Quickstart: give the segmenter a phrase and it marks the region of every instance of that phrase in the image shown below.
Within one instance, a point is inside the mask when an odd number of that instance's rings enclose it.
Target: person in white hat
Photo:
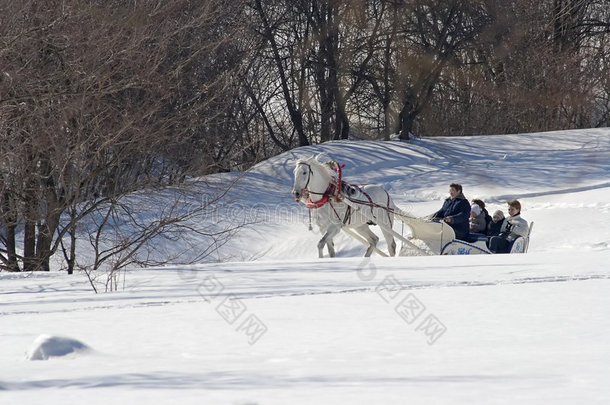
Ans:
[[[471,210],[469,222],[470,222],[470,233],[486,233],[486,228],[487,222],[486,224],[485,214],[481,208],[478,204],[475,203],[471,205]]]

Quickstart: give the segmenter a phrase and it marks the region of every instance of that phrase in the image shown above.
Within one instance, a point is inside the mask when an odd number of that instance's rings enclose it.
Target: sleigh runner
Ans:
[[[314,211],[318,225],[324,235],[318,244],[319,256],[323,256],[322,250],[326,245],[331,257],[335,255],[332,239],[341,230],[368,247],[365,256],[370,256],[373,251],[383,256],[389,256],[375,246],[379,239],[367,226],[371,225],[379,226],[388,244],[389,255],[394,256],[396,248],[394,237],[403,243],[398,255],[404,256],[417,255],[451,255],[492,254],[486,243],[486,239],[473,237],[467,240],[456,239],[453,229],[444,222],[413,217],[396,207],[388,193],[382,187],[369,185],[363,186],[350,184],[342,180],[342,166],[333,161],[320,162],[316,156],[296,162],[295,179],[292,192],[297,201],[305,203],[310,212]],[[513,242],[509,253],[526,253],[529,245],[529,237],[534,223],[530,223],[527,237],[518,237]],[[393,230],[394,220],[398,220],[409,228],[411,234],[407,237]]]

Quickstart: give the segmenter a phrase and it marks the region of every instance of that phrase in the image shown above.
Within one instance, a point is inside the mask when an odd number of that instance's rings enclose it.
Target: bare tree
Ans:
[[[494,20],[486,32],[457,55],[457,63],[450,64],[441,75],[438,90],[433,96],[434,108],[425,112],[422,117],[426,132],[446,135],[457,134],[525,132],[598,126],[607,111],[604,88],[607,78],[607,37],[603,25],[599,23],[610,11],[608,7],[599,7],[599,2],[586,0],[575,2],[514,0],[510,2],[489,2],[488,9]]]
[[[475,40],[491,21],[487,12],[484,1],[465,1],[459,0],[443,1],[417,0],[407,9],[406,18],[401,29],[406,46],[399,50],[398,63],[398,87],[401,105],[397,130],[401,139],[408,139],[416,119],[428,106],[440,77],[446,67],[454,61],[460,50]]]
[[[231,45],[242,27],[238,3],[176,1],[168,3],[152,2],[91,2],[58,0],[40,3],[35,1],[17,2],[3,1],[0,8],[13,17],[0,28],[0,65],[3,69],[0,84],[0,152],[7,158],[0,164],[4,250],[2,260],[7,269],[17,270],[21,260],[24,270],[49,270],[49,258],[57,251],[64,236],[73,231],[76,223],[104,204],[138,190],[162,187],[182,181],[188,176],[216,172],[230,153],[224,132],[215,130],[222,119],[236,66]],[[16,254],[16,227],[23,223],[23,255]],[[65,224],[61,216],[71,212]]]
[[[304,129],[302,106],[300,102],[301,100],[302,87],[296,86],[296,94],[293,80],[299,81],[299,64],[295,66],[290,58],[298,57],[298,54],[290,52],[295,50],[295,39],[289,36],[292,34],[296,35],[296,41],[303,34],[307,35],[307,29],[290,32],[283,32],[276,30],[279,21],[277,20],[283,17],[281,10],[272,14],[268,10],[275,10],[274,6],[267,8],[262,0],[254,0],[253,4],[255,12],[260,20],[261,34],[264,39],[269,45],[270,57],[274,64],[276,71],[284,102],[288,111],[291,122],[298,136],[299,146],[309,145],[309,141]]]
[[[201,180],[198,183],[146,192],[145,199],[139,192],[116,199],[109,199],[99,205],[83,220],[79,222],[78,229],[74,231],[87,246],[89,255],[73,256],[73,250],[61,245],[67,262],[73,261],[75,269],[85,272],[88,276],[93,289],[97,292],[101,282],[106,291],[115,291],[119,288],[118,280],[125,268],[136,266],[147,267],[171,263],[189,263],[198,262],[207,258],[228,241],[246,222],[240,223],[233,218],[225,223],[221,210],[227,191],[231,188],[226,185],[208,185],[202,194]]]

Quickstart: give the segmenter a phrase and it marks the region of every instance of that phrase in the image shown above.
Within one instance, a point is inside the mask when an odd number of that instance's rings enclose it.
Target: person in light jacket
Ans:
[[[441,219],[452,227],[455,233],[456,238],[464,240],[468,237],[469,231],[470,204],[463,194],[463,189],[461,185],[457,183],[451,183],[449,189],[450,196],[445,200],[441,209],[432,215],[430,219]]]
[[[529,229],[527,221],[520,217],[521,205],[518,200],[512,200],[508,202],[508,211],[510,216],[504,221],[500,234],[497,236],[492,236],[489,241],[489,249],[495,253],[509,253],[513,242],[518,236],[526,237]]]

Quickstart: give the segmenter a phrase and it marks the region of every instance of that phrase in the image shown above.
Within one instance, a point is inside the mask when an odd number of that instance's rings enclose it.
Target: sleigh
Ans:
[[[462,255],[485,254],[494,254],[489,249],[487,245],[487,236],[474,234],[469,236],[466,240],[457,239],[453,230],[450,226],[441,221],[425,220],[414,218],[399,214],[395,214],[395,218],[406,224],[411,229],[411,234],[404,242],[399,254],[405,256],[426,254],[437,255]],[[533,226],[533,222],[529,224],[528,234],[524,237],[520,236],[515,239],[511,244],[509,253],[526,253],[528,249],[530,236]]]
[[[456,239],[454,230],[444,222],[413,217],[396,208],[393,213],[395,219],[406,225],[410,229],[410,234],[403,235],[393,230],[385,230],[392,232],[395,238],[403,242],[399,252],[399,256],[434,255],[459,255],[492,254],[487,245],[487,237],[483,235],[471,235],[466,240]],[[531,221],[526,237],[518,236],[511,244],[509,253],[526,253],[528,249],[530,236],[533,226]],[[348,197],[344,201],[355,209],[359,209],[358,205],[353,203]],[[388,256],[378,249],[374,250],[382,256]],[[359,240],[358,235],[349,233],[353,237]]]

